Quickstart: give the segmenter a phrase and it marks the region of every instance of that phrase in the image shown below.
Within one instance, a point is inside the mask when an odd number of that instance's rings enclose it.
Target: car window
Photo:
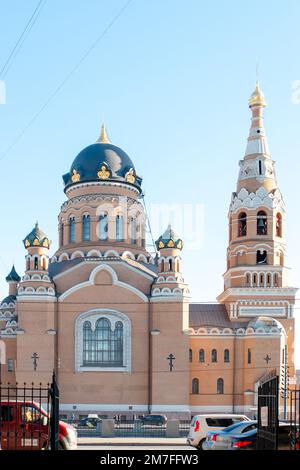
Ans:
[[[240,416],[238,417],[233,417],[232,419],[233,423],[240,423],[246,420],[245,419],[245,418]]]
[[[1,408],[1,420],[4,422],[8,422],[13,421],[13,406],[6,405],[2,405]]]
[[[232,418],[206,418],[206,420],[207,426],[212,427],[219,427],[224,428],[229,426],[233,424],[233,422]]]
[[[257,428],[257,424],[254,423],[246,427],[242,430],[242,433],[246,433],[252,430]]]
[[[225,432],[230,432],[234,430],[236,430],[242,426],[246,424],[239,422],[237,423],[235,423],[227,427],[222,431]]]
[[[22,405],[21,415],[22,417],[22,422],[26,423],[27,424],[38,424],[42,422],[42,416],[39,410],[35,407],[31,405]]]

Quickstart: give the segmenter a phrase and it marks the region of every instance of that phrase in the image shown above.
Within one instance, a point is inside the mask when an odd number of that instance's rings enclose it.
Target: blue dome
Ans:
[[[120,148],[110,143],[105,135],[105,139],[100,137],[96,143],[88,146],[79,153],[71,165],[70,172],[62,176],[66,187],[79,183],[86,182],[106,180],[110,181],[115,180],[133,185],[140,189],[142,179],[136,175],[134,164],[128,155]],[[101,132],[105,132],[104,127]]]

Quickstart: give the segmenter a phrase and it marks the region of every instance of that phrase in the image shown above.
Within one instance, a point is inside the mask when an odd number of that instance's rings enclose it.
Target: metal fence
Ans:
[[[126,420],[122,421],[118,420],[114,420],[112,435],[114,437],[140,437],[151,438],[168,437],[168,424],[158,425],[143,424],[142,419],[137,419],[133,420]],[[67,421],[76,428],[78,437],[107,437],[103,429],[103,421],[99,421],[95,426],[91,427],[85,426],[81,426],[80,421],[76,420],[69,420]],[[178,437],[186,437],[188,434],[190,425],[190,421],[179,421]]]
[[[274,371],[264,379],[261,382],[258,389],[258,420],[257,443],[257,450],[278,450],[278,412],[279,378],[275,371]]]
[[[58,411],[59,405],[58,390],[54,374],[53,376],[52,383],[45,386],[40,385],[36,386],[33,383],[29,385],[25,383],[21,386],[17,384],[13,385],[9,384],[4,385],[0,383],[0,448],[3,450],[57,450],[59,445],[59,424]]]
[[[294,390],[290,390],[290,436],[291,440],[290,444],[291,450],[300,450],[300,438],[299,440],[300,432],[300,389],[296,389]]]

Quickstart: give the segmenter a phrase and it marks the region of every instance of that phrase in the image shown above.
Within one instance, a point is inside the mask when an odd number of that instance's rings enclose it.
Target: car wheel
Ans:
[[[204,449],[203,450],[203,445],[205,441],[205,439],[203,439],[198,443],[197,448],[197,449],[203,451]]]

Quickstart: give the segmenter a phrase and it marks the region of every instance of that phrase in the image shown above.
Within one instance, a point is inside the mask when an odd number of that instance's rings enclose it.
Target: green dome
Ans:
[[[167,230],[160,236],[156,242],[155,241],[158,250],[160,250],[166,248],[175,248],[181,250],[182,250],[183,246],[183,242],[182,240],[176,232],[172,229],[170,224],[169,223]]]
[[[12,281],[17,282],[19,282],[21,279],[17,272],[16,271],[14,265],[13,265],[11,270],[9,274],[7,275],[6,280],[8,282]]]
[[[38,246],[50,249],[51,242],[43,231],[39,228],[38,223],[37,221],[34,228],[28,235],[27,235],[23,241],[24,245],[26,249],[30,247],[36,247]]]

